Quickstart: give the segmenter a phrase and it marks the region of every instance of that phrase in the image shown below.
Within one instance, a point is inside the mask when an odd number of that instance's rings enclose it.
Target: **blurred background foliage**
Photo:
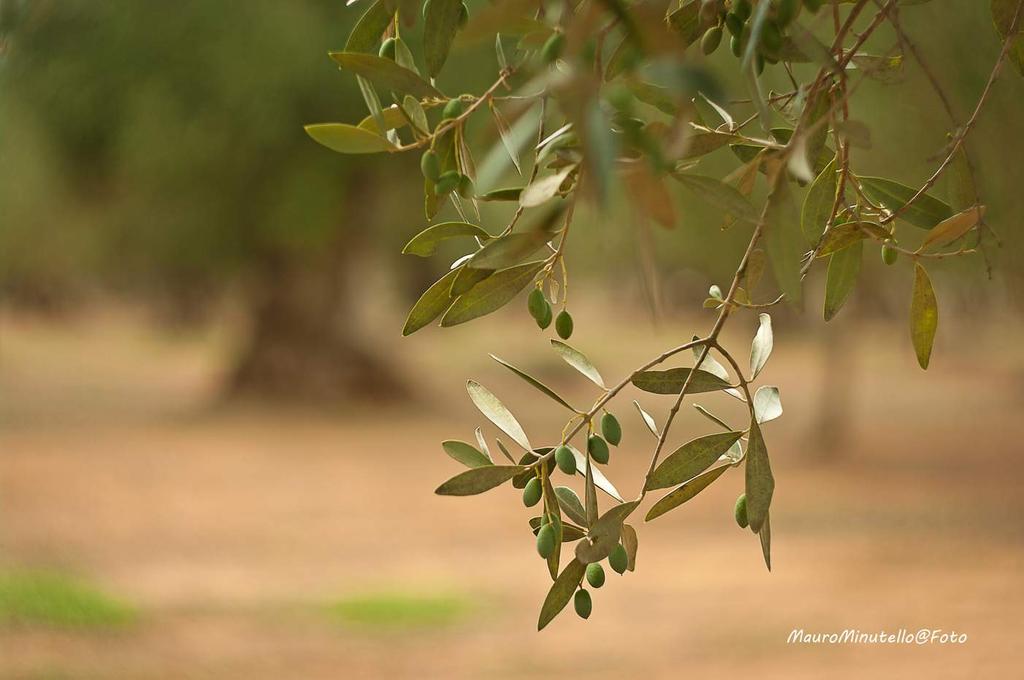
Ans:
[[[399,246],[424,225],[415,157],[337,156],[312,143],[301,130],[304,122],[357,121],[366,114],[353,78],[338,72],[325,53],[341,46],[361,9],[335,0],[252,1],[242,10],[228,3],[55,0],[4,0],[2,13],[5,47],[0,79],[0,284],[6,304],[61,314],[110,295],[145,301],[162,321],[195,323],[223,313],[226,301],[241,313],[249,329],[229,381],[229,391],[312,398],[340,396],[375,385],[381,393],[401,394],[400,382],[376,361],[352,306],[367,296],[361,274],[371,265],[405,308],[446,264],[402,258]],[[720,217],[685,192],[678,192],[679,229],[639,229],[627,220],[628,206],[600,214],[585,210],[581,219],[595,238],[577,241],[572,255],[576,279],[619,292],[619,301],[636,306],[646,301],[661,312],[700,301],[710,280],[724,280],[747,236],[741,229],[721,231]],[[992,222],[1005,247],[987,249],[999,284],[989,285],[982,257],[940,266],[955,273],[958,286],[943,286],[939,301],[947,308],[979,313],[1006,304],[1020,288],[1021,252],[1022,119],[1014,111],[1024,91],[1020,78],[1003,77],[969,145]],[[859,168],[915,184],[931,173],[949,124],[916,65],[909,58],[896,84],[867,83],[857,97],[851,116],[871,126],[872,149],[855,149]],[[999,47],[985,4],[964,1],[952,12],[945,2],[905,8],[902,19],[945,85],[962,120],[966,118]],[[494,58],[489,45],[456,54],[439,81],[445,89],[473,91],[494,76]],[[903,315],[906,296],[897,276],[864,276],[857,313]],[[708,63],[728,94],[742,97],[740,84],[729,79],[734,66],[723,50]],[[701,172],[722,177],[736,166],[727,149],[704,160]],[[488,119],[474,124],[481,149],[494,145],[496,135]],[[769,69],[765,83],[781,90],[788,85],[780,69]],[[891,32],[868,46],[881,53],[893,46]],[[639,276],[619,273],[623,259],[631,259]],[[416,54],[418,25],[406,32]],[[484,219],[500,217],[501,209],[485,211]]]

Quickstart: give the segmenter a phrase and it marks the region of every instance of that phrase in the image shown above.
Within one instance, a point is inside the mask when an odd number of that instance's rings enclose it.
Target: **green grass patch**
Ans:
[[[0,572],[0,625],[16,625],[82,629],[94,629],[122,627],[132,622],[136,616],[135,609],[81,580],[55,572],[37,571]]]
[[[464,618],[472,609],[472,603],[467,597],[451,594],[421,594],[402,592],[381,592],[370,594],[363,594],[341,599],[329,606],[329,612],[334,619],[346,625],[379,629],[404,629],[427,628],[450,625]]]

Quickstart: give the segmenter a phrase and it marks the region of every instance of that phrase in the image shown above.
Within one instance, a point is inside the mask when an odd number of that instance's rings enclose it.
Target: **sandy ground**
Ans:
[[[594,394],[542,349],[540,337],[489,337],[498,326],[458,332],[459,356],[446,355],[436,333],[397,348],[424,400],[405,410],[357,405],[317,413],[212,407],[220,343],[209,338],[167,338],[118,319],[83,320],[70,329],[5,317],[0,362],[0,567],[57,567],[81,574],[140,607],[139,623],[119,632],[0,628],[0,678],[548,678],[725,677],[799,678],[1016,677],[1023,661],[1018,627],[1023,603],[1024,532],[1020,521],[1024,363],[1016,342],[994,333],[970,351],[955,333],[942,336],[929,374],[916,369],[902,327],[871,329],[842,365],[852,385],[847,404],[849,434],[840,446],[819,442],[810,434],[823,387],[821,342],[781,341],[764,379],[781,387],[787,415],[765,428],[778,484],[773,508],[774,572],[765,571],[756,537],[735,527],[730,513],[743,476],[734,470],[690,504],[640,528],[638,569],[594,592],[594,615],[585,623],[567,612],[542,633],[535,633],[537,612],[549,583],[525,523],[531,513],[508,486],[469,500],[435,497],[432,488],[460,469],[439,450],[443,438],[471,439],[477,418],[460,385],[470,374],[499,392],[534,432],[557,431],[557,421],[541,397],[485,359],[492,349],[531,368],[581,404]],[[341,625],[325,613],[325,604],[342,596],[386,591],[453,594],[474,602],[467,615],[448,626],[394,630]],[[575,340],[614,375],[690,331],[638,324],[614,337],[583,330]],[[787,645],[792,629],[829,633],[849,628],[867,631],[930,628],[967,633],[960,645]],[[653,443],[625,401],[617,410],[627,432],[607,474],[628,494],[635,493]],[[705,422],[688,410],[679,421],[678,443],[703,432]],[[669,403],[649,395],[642,402],[662,416]],[[736,342],[753,331],[740,323]]]

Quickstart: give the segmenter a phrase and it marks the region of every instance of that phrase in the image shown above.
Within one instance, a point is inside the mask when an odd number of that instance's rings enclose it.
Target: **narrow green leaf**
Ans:
[[[829,321],[835,316],[844,304],[856,286],[861,266],[863,251],[863,241],[859,240],[833,254],[830,259],[827,271],[824,306],[824,321]]]
[[[638,537],[635,528],[631,525],[627,523],[623,523],[621,533],[621,542],[627,554],[627,569],[630,571],[635,571],[636,562],[636,558],[638,550]]]
[[[448,327],[463,323],[495,311],[510,301],[529,284],[544,265],[544,261],[536,261],[501,270],[477,284],[469,291],[459,296],[442,318],[441,326]]]
[[[527,451],[532,453],[532,447],[522,427],[513,415],[496,396],[479,383],[471,380],[467,382],[467,390],[471,399],[484,416]]]
[[[452,303],[450,291],[453,282],[460,272],[458,268],[450,271],[427,289],[411,309],[402,332],[403,336],[407,336],[427,325],[447,310]]]
[[[754,380],[759,374],[767,362],[773,349],[773,334],[770,314],[762,313],[759,316],[759,326],[751,345],[750,366],[751,375],[750,380]]]
[[[452,283],[450,292],[453,297],[458,297],[468,292],[475,286],[482,281],[490,277],[494,272],[494,270],[486,269],[477,269],[468,267],[463,264],[459,269],[461,270]]]
[[[861,221],[851,221],[832,226],[822,239],[818,252],[818,257],[825,257],[841,250],[854,243],[870,238],[882,241],[889,240],[892,236],[887,229],[876,223]]]
[[[801,228],[805,237],[812,241],[817,239],[823,232],[830,217],[835,198],[837,187],[837,182],[834,158],[818,176],[811,185],[805,197],[802,209],[801,222]]]
[[[563,486],[554,487],[554,493],[561,509],[572,521],[585,526],[587,523],[586,512],[577,494],[571,488]]]
[[[527,208],[539,206],[555,196],[563,183],[570,173],[574,171],[576,166],[570,165],[553,174],[537,179],[526,187],[522,192],[520,198],[520,205]]]
[[[473,468],[480,467],[493,464],[489,458],[470,444],[457,440],[448,440],[441,443],[444,450],[450,457],[468,467]]]
[[[664,394],[679,395],[692,369],[688,368],[674,368],[661,371],[643,371],[639,372],[631,378],[632,384],[641,390],[656,394]],[[730,384],[718,377],[703,370],[697,370],[687,389],[688,394],[706,393],[730,388]]]
[[[697,476],[663,497],[651,507],[646,516],[644,521],[650,521],[683,504],[693,498],[719,478],[730,466],[729,463],[712,468]]]
[[[490,108],[498,131],[501,142],[504,147],[518,174],[522,175],[522,171],[518,151],[515,141],[512,137],[511,128],[498,107],[492,104]],[[500,40],[498,44],[500,48]]]
[[[954,215],[935,226],[928,234],[920,246],[921,251],[931,247],[940,247],[952,243],[966,234],[983,219],[985,212],[985,206],[979,205],[967,209]]]
[[[613,506],[597,519],[590,528],[586,539],[580,541],[576,546],[576,559],[585,564],[598,562],[608,557],[615,545],[619,543],[623,522],[638,505],[638,500]]]
[[[656,422],[653,417],[642,408],[638,401],[634,400],[633,403],[636,409],[639,413],[643,421],[649,430],[656,438],[660,437]]]
[[[309,124],[304,127],[307,134],[318,143],[336,152],[347,154],[368,154],[395,150],[394,145],[384,138],[361,127],[340,123]]]
[[[345,52],[329,52],[332,59],[345,69],[355,74],[362,76],[383,87],[404,94],[408,94],[422,98],[440,98],[444,95],[414,72],[399,65],[394,61],[371,54]]]
[[[526,257],[534,253],[551,238],[551,233],[535,230],[521,233],[513,233],[498,237],[490,241],[477,251],[467,263],[467,267],[475,269],[486,269],[495,270],[511,266],[520,262]]]
[[[594,365],[582,352],[563,342],[555,339],[550,339],[551,345],[563,360],[601,388],[605,388],[603,379]]]
[[[480,467],[472,468],[459,474],[440,485],[434,492],[439,495],[462,496],[478,494],[499,486],[524,470],[524,466],[510,465],[488,465]]]
[[[678,9],[671,12],[667,18],[669,25],[678,35],[684,48],[697,41],[703,33],[699,16],[700,0],[685,0]]]
[[[683,445],[663,460],[652,473],[646,483],[645,488],[649,490],[665,488],[688,481],[700,474],[712,465],[740,439],[742,432],[733,431],[708,435],[694,439]]]
[[[991,0],[991,12],[999,35],[1004,40],[1008,37],[1018,5],[1018,0]],[[1009,51],[1009,58],[1019,72],[1024,76],[1024,38],[1022,34],[1024,30],[1024,21],[1019,21],[1015,37]]]
[[[459,16],[462,5],[462,0],[431,0],[427,6],[423,38],[424,48],[424,54],[428,75],[434,79],[440,72],[447,59],[458,28]]]
[[[366,116],[358,125],[358,127],[380,136],[389,130],[402,128],[407,125],[407,121],[401,110],[396,104],[381,110],[381,118],[385,127],[382,131],[378,122],[373,115]]]
[[[752,531],[758,532],[766,521],[774,490],[774,479],[771,469],[767,451],[760,428],[756,423],[751,423],[746,460],[745,482],[747,501],[747,511],[749,524]]]
[[[859,177],[860,183],[865,193],[871,200],[884,206],[891,211],[900,211],[900,218],[915,226],[929,230],[952,215],[952,210],[949,205],[928,194],[923,195],[903,211],[902,207],[916,194],[917,190],[894,181],[877,177]]]
[[[507,188],[496,189],[485,193],[476,198],[481,201],[512,201],[519,202],[523,188],[521,187],[511,187]]]
[[[480,450],[490,463],[493,463],[493,459],[484,436],[481,428],[477,427],[475,430],[475,436]],[[515,460],[508,456],[509,461],[514,464]]]
[[[431,225],[416,235],[404,246],[402,253],[426,257],[434,254],[438,245],[445,240],[462,236],[471,236],[486,240],[492,238],[484,229],[476,225],[464,222],[445,222]]]
[[[531,385],[558,403],[575,413],[578,411],[573,407],[563,398],[542,382],[520,369],[491,353],[492,358]]]
[[[598,468],[591,465],[594,485],[612,498],[621,503],[623,499],[615,487]],[[573,454],[576,464],[577,472],[582,476],[586,477],[587,460],[586,456],[574,447],[570,446],[570,450]]]
[[[766,514],[764,522],[761,528],[758,532],[763,555],[767,569],[771,572],[771,558],[770,551],[771,541],[770,518],[770,514]]]
[[[957,150],[946,174],[948,194],[950,199],[951,209],[958,212],[964,211],[978,203],[978,193],[967,149],[963,142]]]
[[[753,224],[758,221],[758,215],[756,211],[744,195],[731,186],[713,178],[676,172],[671,175],[686,187],[699,195],[701,199],[725,211],[733,217]]]
[[[915,277],[912,295],[910,318],[911,338],[919,364],[923,370],[928,368],[933,343],[937,327],[938,317],[937,303],[929,277],[924,267],[918,261],[915,265]]]
[[[800,219],[790,190],[784,172],[780,172],[774,189],[768,199],[765,230],[765,248],[778,286],[792,304],[798,304],[801,297],[801,258],[808,248],[800,226]]]
[[[753,398],[753,406],[757,423],[764,423],[779,418],[783,413],[779,391],[778,387],[772,386],[761,386],[756,392]]]
[[[686,140],[686,146],[680,160],[689,160],[701,157],[710,153],[736,140],[735,136],[723,133],[697,133],[689,136]]]
[[[585,572],[586,566],[577,559],[573,559],[565,567],[551,587],[542,606],[538,622],[538,630],[543,629],[568,603],[573,596]]]
[[[561,543],[573,542],[581,539],[586,535],[585,531],[581,528],[566,522],[562,522],[562,530]],[[542,524],[542,517],[534,517],[528,521],[535,536],[539,531],[539,529]]]
[[[376,0],[360,18],[350,34],[344,48],[346,52],[361,53],[376,52],[375,46],[393,19],[393,10],[388,7],[389,3],[384,0]]]

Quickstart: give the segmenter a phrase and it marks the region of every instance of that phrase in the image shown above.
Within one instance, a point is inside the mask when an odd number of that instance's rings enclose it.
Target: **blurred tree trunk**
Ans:
[[[353,291],[347,281],[347,248],[335,248],[335,252],[323,258],[298,257],[278,252],[265,257],[248,292],[252,327],[251,338],[229,382],[229,395],[297,401],[331,401],[348,398],[368,399],[382,401],[408,398],[409,390],[390,365],[369,349],[358,333],[351,312]]]

